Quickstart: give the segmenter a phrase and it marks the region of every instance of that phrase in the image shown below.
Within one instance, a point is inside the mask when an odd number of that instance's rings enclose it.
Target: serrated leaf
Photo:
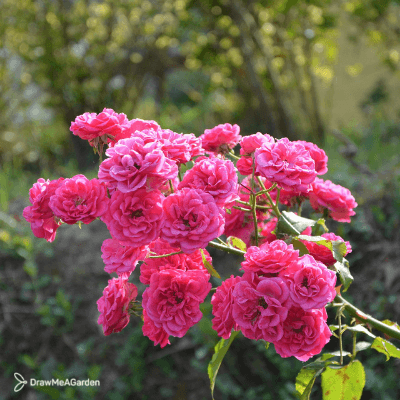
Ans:
[[[339,369],[335,369],[328,367],[326,369],[322,374],[322,384],[323,400],[360,400],[365,383],[365,371],[360,361],[356,360],[345,366]]]
[[[299,255],[302,256],[306,254],[309,254],[309,252],[305,244],[298,240],[294,238],[291,243],[292,244],[294,249],[299,250]]]
[[[278,220],[277,228],[279,233],[287,233],[293,235],[298,235],[305,230],[308,226],[314,226],[317,222],[313,220],[306,218],[301,217],[292,212],[282,211],[280,218]]]
[[[380,337],[376,337],[371,347],[372,348],[385,355],[386,357],[386,361],[388,361],[391,357],[400,358],[400,349],[396,348],[392,343]]]
[[[200,251],[202,256],[202,260],[205,267],[210,274],[215,277],[221,279],[220,275],[218,273],[214,268],[207,260],[204,254],[204,253],[203,249],[200,249]]]
[[[347,248],[344,242],[340,241],[332,241],[321,236],[300,235],[296,238],[300,240],[309,241],[324,246],[331,250],[334,258],[338,261],[343,262],[345,256],[347,252]]]
[[[377,337],[368,330],[368,329],[361,325],[354,325],[356,326],[351,326],[347,327],[348,330],[354,332],[360,332],[365,334],[373,338],[375,338]]]
[[[214,349],[215,352],[208,366],[208,375],[210,380],[211,394],[213,399],[214,399],[213,395],[215,384],[216,377],[221,364],[224,357],[229,349],[231,344],[240,331],[234,331],[228,340],[222,339],[218,342]]]
[[[227,238],[227,244],[232,247],[237,248],[245,252],[246,252],[247,248],[246,244],[239,238],[232,236],[231,236]]]
[[[346,292],[348,288],[353,281],[354,279],[350,272],[349,267],[347,260],[343,258],[343,262],[341,262],[337,261],[334,265],[334,267],[336,271],[339,275],[340,280],[343,286],[343,292]]]
[[[356,343],[356,352],[362,351],[367,349],[371,347],[371,343],[370,342],[362,341]]]

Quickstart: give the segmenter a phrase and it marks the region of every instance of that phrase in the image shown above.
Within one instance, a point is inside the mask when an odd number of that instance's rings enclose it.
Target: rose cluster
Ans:
[[[276,236],[280,202],[292,208],[309,198],[312,209],[338,221],[349,221],[357,204],[348,189],[316,177],[327,172],[327,155],[313,143],[301,141],[276,140],[270,135],[258,133],[242,138],[239,125],[223,124],[207,130],[198,138],[193,134],[181,134],[162,128],[157,122],[138,119],[129,120],[126,116],[105,108],[100,114],[86,113],[76,118],[70,129],[73,134],[87,141],[101,153],[104,145],[106,158],[100,164],[97,178],[89,180],[83,174],[67,179],[49,180],[39,179],[29,191],[31,206],[26,207],[23,214],[36,236],[52,242],[61,224],[90,223],[97,218],[107,225],[111,237],[103,242],[101,250],[106,272],[119,276],[110,280],[97,304],[100,315],[98,321],[106,335],[121,331],[128,323],[131,315],[141,315],[143,320],[143,334],[162,348],[170,343],[170,336],[181,337],[203,317],[200,307],[211,290],[210,276],[212,259],[205,249],[209,242],[223,235],[241,238],[248,247],[241,265],[242,274],[225,279],[212,296],[213,316],[212,326],[221,337],[227,339],[233,330],[240,330],[249,339],[270,341],[282,357],[294,356],[303,361],[320,352],[330,337],[325,306],[335,298],[336,275],[329,267],[336,262],[330,250],[311,241],[303,240],[309,254],[300,256],[299,252]],[[140,262],[140,282],[146,286],[139,304],[137,287],[128,281]],[[240,156],[235,166],[233,148],[240,143]],[[344,241],[330,232],[323,237],[329,241]],[[302,234],[311,235],[311,228],[307,228]],[[346,242],[347,253],[351,251],[350,243]],[[240,182],[237,172],[244,176]]]

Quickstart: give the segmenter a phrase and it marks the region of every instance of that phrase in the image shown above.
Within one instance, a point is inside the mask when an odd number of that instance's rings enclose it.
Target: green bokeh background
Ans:
[[[400,257],[400,156],[400,71],[400,5],[398,1],[328,1],[158,0],[93,1],[89,0],[2,0],[0,10],[0,399],[211,399],[206,368],[218,339],[211,327],[211,307],[206,303],[201,307],[205,317],[183,339],[172,339],[172,345],[160,350],[141,334],[141,320],[133,318],[124,331],[105,338],[98,324],[96,302],[110,277],[104,271],[100,251],[102,241],[110,236],[100,221],[87,226],[60,227],[53,245],[34,237],[21,213],[29,203],[28,190],[39,177],[50,179],[84,173],[91,179],[97,175],[98,162],[89,145],[69,132],[70,122],[83,112],[100,112],[106,106],[129,117],[155,120],[164,128],[200,136],[205,129],[226,122],[239,124],[243,136],[260,131],[274,136],[313,141],[327,151],[330,169],[324,178],[351,189],[359,205],[351,224],[326,223],[330,229],[352,243],[353,251],[348,257],[355,280],[346,295],[355,305],[381,319],[399,320]],[[293,399],[295,376],[303,364],[295,359],[281,359],[271,346],[267,351],[263,344],[237,338],[218,372],[215,399]],[[367,380],[363,399],[392,400],[399,399],[400,360],[385,361],[384,355],[367,350],[359,356],[365,367]],[[100,388],[26,388],[14,394],[14,371],[27,378],[44,379],[58,378],[100,379]],[[241,260],[210,249],[217,270],[223,278],[237,272]],[[317,383],[311,399],[319,399],[322,395]],[[333,338],[327,347],[336,351],[338,344]],[[351,345],[351,337],[345,336],[345,347]],[[131,280],[138,282],[136,270]]]

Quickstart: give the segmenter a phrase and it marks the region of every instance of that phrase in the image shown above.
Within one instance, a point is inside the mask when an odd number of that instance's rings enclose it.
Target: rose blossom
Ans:
[[[151,120],[134,119],[129,121],[124,127],[126,127],[112,139],[108,139],[109,145],[112,148],[119,140],[129,138],[134,135],[136,131],[141,131],[149,129],[157,129],[161,127],[155,121]]]
[[[143,322],[142,330],[144,335],[154,342],[154,346],[159,344],[161,348],[165,347],[166,345],[170,344],[169,337],[168,333],[160,326],[158,328],[155,324],[148,316],[145,309],[143,312]]]
[[[286,283],[283,279],[278,277],[268,278],[263,278],[255,285],[247,281],[245,275],[235,286],[232,294],[233,300],[233,309],[232,314],[235,321],[245,337],[256,340],[263,339],[269,342],[279,340],[283,334],[282,323],[286,319],[288,312],[288,308],[285,304],[289,297],[289,291]]]
[[[125,273],[129,274],[135,269],[138,262],[144,260],[149,251],[148,246],[135,247],[129,246],[124,243],[114,239],[107,239],[104,240],[101,248],[102,256],[105,266],[105,271],[110,274],[114,272],[120,275]]]
[[[276,240],[270,243],[264,243],[259,247],[253,246],[248,248],[246,254],[244,255],[245,261],[241,262],[242,267],[241,269],[245,271],[254,272],[260,275],[265,275],[276,274],[287,268],[291,262],[298,260],[299,256],[299,252],[293,248],[293,245],[287,245],[283,240]]]
[[[264,135],[259,132],[255,134],[243,137],[240,143],[241,148],[240,151],[241,158],[237,162],[236,166],[239,171],[241,175],[251,175],[253,171],[253,167],[252,162],[253,162],[252,155],[256,149],[260,148],[264,143],[274,143],[275,139],[271,136],[267,134]]]
[[[175,254],[167,257],[157,258],[146,258],[140,268],[140,281],[144,284],[149,284],[151,279],[151,275],[156,272],[167,269],[177,269],[185,271],[192,270],[199,270],[203,272],[209,281],[210,275],[204,266],[200,250],[197,250],[190,254]],[[169,245],[169,243],[159,239],[149,244],[150,251],[154,252],[157,255],[169,254],[172,253],[179,252],[180,248],[175,248]],[[207,250],[203,249],[204,255],[208,262],[212,263],[212,259]]]
[[[276,183],[287,190],[307,191],[316,177],[315,164],[309,153],[302,144],[291,142],[286,138],[282,138],[275,143],[264,143],[261,148],[255,150],[255,158],[256,172],[271,181]]]
[[[112,194],[109,207],[105,214],[101,218],[106,224],[113,238],[124,242],[124,245],[128,245],[134,247],[140,247],[148,244],[158,237],[164,219],[164,215],[162,205],[165,198],[158,190],[148,192],[143,188],[129,194],[116,191]]]
[[[180,247],[184,253],[192,253],[200,248],[205,248],[210,240],[212,240],[221,235],[224,229],[224,219],[222,210],[217,205],[211,195],[198,189],[193,189],[185,188],[165,198],[163,205],[165,216],[164,226],[161,231],[160,237],[171,245],[176,247]]]
[[[238,178],[234,164],[229,160],[225,160],[214,157],[210,158],[203,158],[195,163],[193,167],[186,172],[177,189],[187,188],[200,189],[207,193],[211,194],[218,206],[222,207],[226,204],[231,202],[239,197],[237,193],[238,189]]]
[[[213,308],[212,313],[214,317],[212,321],[212,326],[219,336],[225,339],[230,339],[232,329],[238,330],[237,325],[232,316],[232,310],[234,299],[232,294],[235,286],[242,279],[239,276],[235,277],[232,274],[231,277],[222,282],[213,295],[211,301]]]
[[[310,255],[316,260],[321,262],[327,266],[330,266],[336,263],[336,259],[334,258],[331,250],[325,246],[317,243],[308,241],[306,240],[302,240],[308,250]],[[345,243],[346,247],[346,252],[345,256],[351,252],[352,250],[350,243],[347,241],[345,242],[341,237],[336,235],[333,233],[326,233],[321,236],[328,240],[333,241],[340,241]]]
[[[286,358],[294,355],[299,361],[306,361],[312,356],[320,353],[322,349],[329,340],[332,334],[326,323],[327,315],[325,308],[314,310],[305,311],[301,308],[292,307],[289,311],[288,315],[283,324],[283,334],[282,338],[274,343],[276,351],[281,357]]]
[[[81,138],[88,141],[93,146],[92,141],[96,138],[106,134],[108,135],[115,136],[119,134],[128,127],[129,122],[125,114],[119,114],[115,112],[112,109],[104,108],[102,112],[97,115],[96,113],[89,113],[87,112],[77,117],[74,122],[71,123],[70,131]]]
[[[106,154],[109,158],[103,161],[100,166],[98,176],[100,181],[105,182],[108,188],[112,190],[117,189],[125,193],[135,191],[145,186],[151,189],[156,189],[169,179],[177,178],[178,168],[175,162],[165,156],[158,143],[154,142],[146,143],[140,136],[127,139],[122,139],[113,147],[106,150]]]
[[[316,261],[311,255],[304,255],[296,261],[292,263],[278,275],[283,277],[288,283],[291,298],[295,304],[306,310],[323,307],[334,299],[336,295],[335,287],[336,281],[336,273],[328,269],[323,263]]]
[[[128,276],[124,275],[117,278],[114,278],[108,281],[108,286],[103,290],[103,295],[97,302],[98,310],[100,313],[98,320],[98,324],[103,326],[104,335],[110,335],[111,333],[120,332],[129,322],[130,318],[129,311],[130,303],[134,301],[138,293],[135,285],[128,282]]]
[[[211,129],[206,129],[200,137],[202,141],[202,146],[204,150],[211,153],[220,154],[218,153],[224,154],[228,152],[232,149],[239,143],[241,139],[240,132],[240,128],[237,124],[233,125],[227,123],[218,125]]]
[[[312,185],[312,190],[309,194],[310,202],[313,209],[322,213],[326,208],[329,212],[329,215],[335,220],[339,222],[350,222],[350,217],[355,215],[354,208],[358,205],[351,194],[350,190],[339,185],[333,184],[330,180],[325,181],[319,178],[316,178]]]
[[[89,180],[83,175],[79,174],[69,179],[65,179],[50,198],[49,205],[55,216],[59,218],[64,222],[68,224],[74,224],[80,221],[85,224],[89,224],[95,219],[102,216],[108,208],[109,202],[105,185],[101,183],[96,179]]]
[[[298,140],[299,141],[295,141],[295,143],[299,143],[303,145],[305,149],[309,151],[310,155],[315,162],[315,169],[318,175],[322,175],[326,173],[328,170],[327,166],[328,158],[324,150],[320,149],[317,145],[311,142],[309,142]]]
[[[56,180],[44,180],[43,178],[39,178],[38,180],[29,191],[29,199],[32,205],[24,208],[23,212],[23,216],[27,221],[31,223],[31,229],[35,236],[39,238],[44,238],[49,242],[55,241],[56,231],[61,224],[60,220],[56,220],[54,214],[49,205],[50,198],[55,192],[57,188],[61,185],[65,178],[60,178]]]
[[[152,274],[150,284],[143,294],[143,307],[146,311],[147,316],[152,320],[156,327],[162,327],[168,335],[180,337],[184,336],[189,328],[199,322],[202,316],[199,306],[204,300],[211,288],[203,272],[194,270],[188,271],[169,269]]]

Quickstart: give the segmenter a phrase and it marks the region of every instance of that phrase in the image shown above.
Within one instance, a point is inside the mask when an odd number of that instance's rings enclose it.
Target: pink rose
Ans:
[[[319,178],[316,178],[312,185],[312,190],[309,194],[310,202],[313,209],[319,212],[323,212],[326,208],[329,212],[329,216],[339,222],[350,222],[350,217],[355,215],[354,208],[358,205],[355,201],[354,197],[351,194],[350,190],[339,185],[333,184],[330,180],[325,181]]]
[[[305,310],[309,310],[315,308],[321,308],[334,299],[336,295],[335,287],[336,281],[336,275],[334,271],[330,270],[323,264],[317,261],[310,255],[304,255],[296,261],[292,263],[278,275],[282,277],[287,281],[290,291],[290,297],[295,304]]]
[[[310,255],[316,260],[321,262],[327,266],[330,266],[336,263],[336,259],[333,256],[332,251],[328,248],[326,246],[304,240],[301,241],[306,245]],[[333,233],[326,233],[321,236],[328,240],[333,241],[340,241],[345,243],[347,250],[345,256],[351,252],[352,250],[350,243],[347,241],[345,242],[341,237],[336,235]]]
[[[210,158],[204,158],[196,162],[193,167],[186,172],[181,183],[179,184],[178,189],[187,188],[200,189],[207,193],[211,194],[218,206],[223,207],[225,204],[230,203],[238,197],[238,178],[234,164],[229,160],[225,160],[214,157]]]
[[[202,141],[202,145],[203,149],[210,153],[219,154],[224,154],[228,152],[232,149],[239,143],[241,139],[240,132],[240,127],[236,124],[232,126],[231,124],[227,123],[218,125],[211,129],[206,129],[200,137]]]
[[[224,218],[222,209],[218,207],[211,195],[200,190],[185,188],[165,198],[163,205],[165,216],[165,222],[159,237],[175,247],[180,247],[184,253],[192,253],[200,248],[205,248],[210,241],[221,235],[224,229]]]
[[[130,318],[129,311],[130,303],[135,300],[138,292],[136,286],[133,284],[128,282],[128,277],[124,275],[118,278],[114,278],[108,281],[108,286],[104,289],[102,297],[97,302],[98,310],[100,313],[98,320],[98,324],[103,326],[104,335],[109,335],[112,333],[120,332],[129,322]]]
[[[93,145],[92,140],[103,135],[108,135],[115,136],[119,134],[128,127],[129,122],[125,114],[119,114],[110,109],[104,108],[102,112],[97,115],[96,113],[89,113],[87,112],[82,115],[76,117],[75,121],[71,123],[70,131],[74,134],[85,140],[88,140],[91,145]]]
[[[283,324],[283,337],[279,340],[274,342],[276,352],[284,358],[294,356],[301,361],[306,361],[311,357],[320,353],[322,349],[329,340],[332,334],[326,323],[327,317],[326,311],[324,308],[316,310],[305,311],[301,308],[292,307],[289,311],[288,315]]]
[[[106,154],[109,158],[103,161],[100,166],[98,176],[100,181],[105,182],[110,190],[118,189],[120,191],[126,193],[135,191],[145,186],[150,189],[156,189],[168,180],[176,178],[178,173],[178,168],[175,162],[165,156],[158,143],[151,141],[147,143],[140,137],[134,137],[127,139],[122,139],[113,147],[106,150]]]
[[[240,151],[241,158],[237,162],[236,166],[239,171],[241,175],[251,175],[253,171],[252,161],[253,162],[252,156],[256,149],[260,148],[264,143],[274,143],[275,139],[271,136],[267,134],[264,135],[259,132],[255,134],[243,137],[240,143],[241,148]]]
[[[156,327],[162,327],[168,335],[179,337],[183,337],[189,328],[199,322],[202,317],[202,314],[199,307],[211,289],[211,284],[207,280],[203,272],[194,270],[188,271],[169,269],[152,274],[150,284],[143,294],[143,307],[146,311],[147,316],[152,320]]]
[[[157,122],[151,120],[133,119],[128,122],[124,127],[125,128],[112,139],[108,139],[109,146],[112,147],[120,140],[129,138],[134,135],[136,131],[143,131],[149,129],[156,129],[160,128]]]
[[[138,262],[144,260],[148,254],[149,250],[148,246],[135,247],[129,246],[124,243],[114,239],[105,239],[101,248],[102,256],[105,266],[105,271],[111,274],[113,271],[119,275],[125,274],[129,274],[134,271]]]
[[[35,236],[39,238],[44,238],[49,242],[55,241],[56,231],[62,222],[57,219],[57,221],[52,210],[49,205],[50,199],[57,189],[65,179],[61,178],[51,181],[40,178],[29,191],[29,198],[32,205],[24,208],[23,212],[23,216],[27,221],[31,223],[31,228]]]
[[[153,321],[149,318],[145,310],[143,310],[143,321],[144,323],[142,327],[143,335],[147,337],[154,342],[154,346],[159,344],[161,348],[165,347],[166,345],[170,344],[169,336],[161,326],[157,327]]]
[[[84,175],[79,174],[69,179],[65,179],[50,198],[49,205],[55,216],[59,218],[64,222],[68,224],[74,224],[80,221],[85,224],[89,224],[95,219],[102,216],[108,208],[109,204],[109,199],[107,196],[107,190],[104,184],[100,183],[97,179],[88,180]]]
[[[234,299],[232,294],[235,286],[242,279],[239,276],[235,277],[232,274],[231,277],[222,282],[213,295],[211,301],[213,308],[212,313],[214,317],[212,321],[212,326],[219,336],[225,339],[230,339],[232,329],[238,330],[238,327],[233,318],[232,310]]]
[[[282,324],[286,319],[288,312],[288,308],[285,304],[289,297],[289,290],[284,280],[278,277],[268,278],[263,277],[256,286],[242,278],[242,280],[235,285],[233,292],[233,318],[245,337],[256,340],[263,339],[269,342],[279,340],[283,334]]]
[[[127,245],[134,247],[140,247],[149,244],[159,236],[160,230],[164,220],[164,215],[162,205],[165,197],[157,190],[148,192],[143,188],[129,194],[116,191],[112,194],[109,207],[105,214],[101,218],[106,224],[113,238],[117,240],[122,241]]]
[[[293,248],[293,245],[287,245],[283,240],[276,240],[270,243],[264,243],[259,247],[253,246],[247,249],[245,256],[244,254],[245,260],[241,264],[244,271],[254,272],[260,275],[269,276],[272,274],[276,274],[288,268],[289,264],[299,259],[299,252]]]
[[[183,253],[161,258],[146,258],[140,269],[140,281],[144,284],[149,284],[153,273],[163,270],[170,269],[177,269],[185,271],[192,270],[199,270],[203,272],[209,281],[210,274],[204,266],[200,250],[197,250],[190,254],[185,254]],[[158,239],[150,244],[150,251],[154,252],[157,255],[168,254],[181,251],[179,250],[181,249],[172,247],[166,242]],[[204,249],[203,252],[208,262],[212,263],[212,260],[207,250]]]
[[[291,142],[286,138],[282,138],[275,143],[264,143],[261,148],[257,149],[255,153],[256,172],[271,181],[276,183],[286,190],[307,191],[316,177],[315,164],[309,153],[302,144]]]
[[[299,143],[304,146],[306,150],[308,150],[312,158],[315,162],[315,169],[318,175],[322,175],[326,173],[328,170],[327,166],[328,158],[324,150],[320,149],[317,145],[311,142],[308,142],[299,140],[294,142]]]

